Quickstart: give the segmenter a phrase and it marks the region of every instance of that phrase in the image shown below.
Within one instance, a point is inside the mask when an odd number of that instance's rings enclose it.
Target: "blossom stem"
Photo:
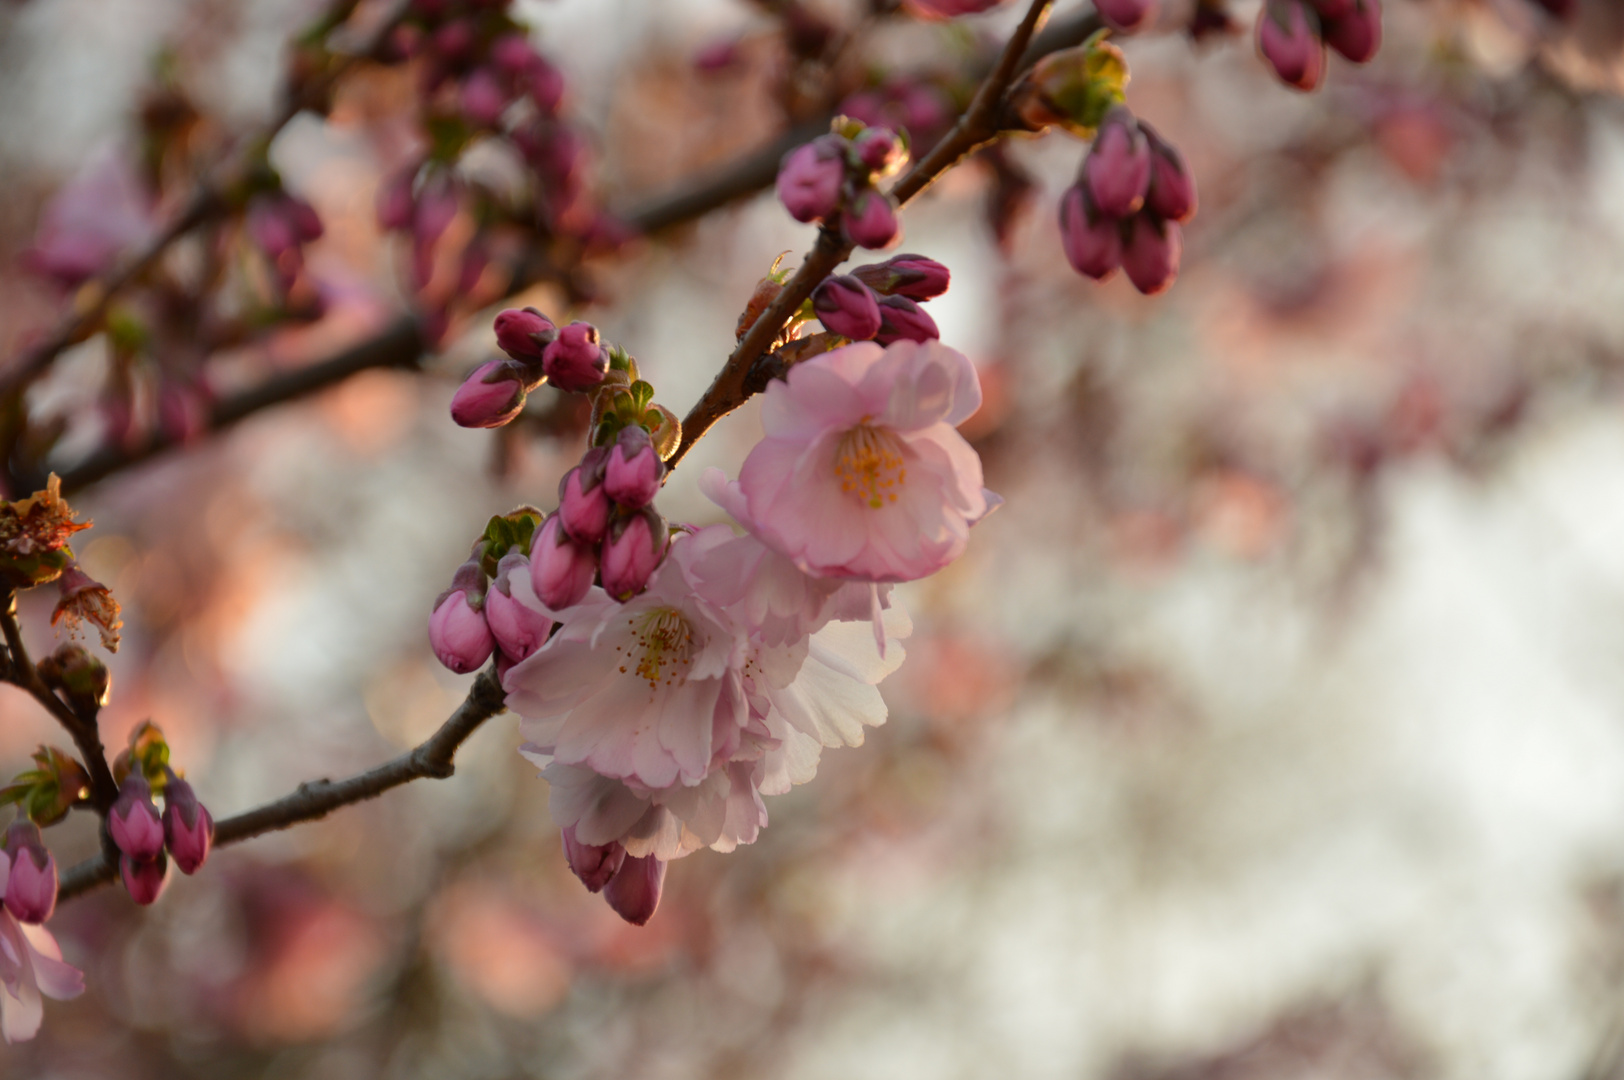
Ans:
[[[466,698],[437,731],[415,748],[369,771],[336,781],[326,779],[304,782],[287,796],[215,823],[214,846],[218,848],[323,817],[337,809],[375,797],[395,787],[423,778],[443,779],[453,775],[456,750],[487,720],[504,710],[504,692],[491,667],[477,676]],[[117,862],[100,853],[76,864],[62,875],[58,897],[59,904],[116,879],[118,872]]]

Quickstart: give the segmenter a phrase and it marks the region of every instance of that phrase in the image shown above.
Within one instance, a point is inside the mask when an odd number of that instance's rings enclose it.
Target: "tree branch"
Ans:
[[[324,779],[303,783],[287,796],[216,823],[214,843],[218,847],[238,843],[266,833],[325,817],[330,812],[377,796],[393,788],[424,778],[444,779],[454,774],[454,756],[460,747],[487,719],[503,711],[505,696],[492,667],[478,675],[464,701],[434,734],[411,750],[372,770],[338,781]],[[111,881],[118,875],[117,863],[104,852],[80,862],[62,874],[58,896],[61,903]]]

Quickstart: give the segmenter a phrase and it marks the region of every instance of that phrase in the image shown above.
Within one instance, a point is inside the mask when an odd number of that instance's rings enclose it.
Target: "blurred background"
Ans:
[[[955,284],[930,312],[982,372],[987,404],[965,427],[1005,503],[948,571],[901,590],[917,622],[904,667],[882,687],[892,714],[861,748],[828,753],[816,781],[768,804],[772,823],[755,845],[672,863],[661,909],[646,929],[626,926],[571,876],[510,714],[475,733],[450,780],[419,782],[313,824],[225,849],[145,910],[115,887],[62,905],[51,925],[90,989],[48,1009],[37,1040],[0,1049],[5,1077],[628,1077],[1607,1080],[1624,1075],[1624,130],[1621,6],[1590,0],[1565,24],[1524,0],[1388,0],[1383,51],[1367,69],[1335,61],[1320,93],[1285,90],[1253,54],[1251,0],[1229,6],[1236,32],[1187,35],[1192,8],[1166,0],[1158,30],[1127,40],[1131,106],[1184,151],[1202,191],[1177,285],[1158,299],[1077,277],[1061,255],[1054,210],[1084,151],[1067,135],[1014,139],[951,174],[905,212],[903,248],[949,264]],[[106,742],[150,717],[216,818],[388,759],[434,731],[467,690],[428,650],[428,609],[490,514],[553,501],[559,475],[578,459],[583,419],[539,391],[522,422],[497,434],[456,428],[446,406],[460,377],[495,351],[489,317],[508,302],[590,319],[636,356],[665,404],[685,412],[730,350],[738,312],[776,256],[812,245],[767,191],[774,140],[862,94],[923,128],[967,99],[975,67],[1020,15],[1013,7],[944,27],[858,2],[530,0],[514,7],[567,86],[559,114],[579,140],[568,171],[590,207],[494,225],[490,192],[526,182],[525,159],[476,145],[461,157],[457,216],[429,240],[378,230],[380,187],[423,150],[415,64],[362,67],[269,143],[269,162],[326,226],[296,261],[253,259],[230,222],[190,248],[6,406],[11,497],[56,469],[96,528],[78,537],[82,563],[125,604]],[[286,43],[323,10],[314,0],[29,0],[0,7],[0,357],[14,357],[85,298],[52,235],[88,215],[114,246],[139,243],[181,202],[194,163],[217,159],[268,122],[301,55]],[[378,364],[211,434],[199,414],[368,339],[414,308],[439,320],[426,361]],[[673,519],[720,520],[695,489],[704,466],[734,470],[761,430],[750,405],[716,429],[674,475],[660,506]],[[21,771],[38,742],[66,742],[32,700],[0,687],[0,771]],[[769,170],[716,210],[660,221],[651,209],[768,148]],[[63,867],[96,849],[88,814],[46,834]],[[27,595],[22,615],[36,656],[52,648],[48,597]],[[525,262],[539,250],[571,267],[557,275]],[[200,314],[198,282],[225,298]]]

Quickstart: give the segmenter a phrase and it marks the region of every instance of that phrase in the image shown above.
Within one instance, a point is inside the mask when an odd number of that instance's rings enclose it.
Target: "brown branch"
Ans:
[[[324,779],[303,783],[287,796],[216,823],[214,843],[218,847],[238,843],[266,833],[325,817],[330,812],[377,796],[393,788],[424,778],[444,779],[454,774],[454,756],[460,747],[486,720],[504,710],[504,693],[491,668],[477,676],[465,700],[435,733],[415,748],[367,772],[337,781]],[[58,899],[64,902],[113,880],[118,874],[117,862],[104,852],[74,865],[62,874]]]
[[[747,383],[752,368],[821,281],[853,251],[853,245],[844,239],[838,227],[826,223],[820,230],[817,241],[799,268],[738,344],[704,395],[683,420],[681,441],[667,464],[672,468],[718,419],[740,406],[751,395]],[[1003,99],[1020,70],[1037,25],[1050,0],[1032,0],[1026,15],[1002,51],[990,74],[984,79],[971,104],[946,137],[902,177],[890,192],[902,206],[926,188],[941,174],[1000,133],[999,120]]]

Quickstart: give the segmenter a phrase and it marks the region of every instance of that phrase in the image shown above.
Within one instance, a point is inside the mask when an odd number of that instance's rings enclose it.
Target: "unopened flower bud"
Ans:
[[[888,127],[869,127],[859,133],[852,142],[853,154],[858,161],[877,178],[884,178],[895,174],[907,161],[908,153],[900,138]]]
[[[932,318],[918,303],[904,296],[897,295],[881,298],[878,303],[881,316],[881,327],[874,340],[883,346],[899,340],[908,340],[918,342],[938,339],[940,335],[938,327]]]
[[[792,216],[800,222],[820,221],[832,215],[839,207],[846,167],[845,162],[848,139],[829,133],[789,152],[781,164],[776,183],[778,197]]]
[[[609,497],[622,507],[634,510],[650,504],[658,492],[666,469],[656,453],[648,431],[639,424],[630,424],[621,430],[607,458],[603,486]]]
[[[562,829],[563,849],[570,869],[580,880],[589,892],[596,893],[601,891],[615,875],[625,861],[625,849],[617,840],[605,845],[591,845],[578,842],[574,825]]]
[[[603,485],[604,472],[609,455],[608,447],[595,447],[587,452],[581,464],[568,471],[559,484],[559,513],[563,527],[572,539],[584,545],[596,546],[601,541],[607,528],[610,506],[610,498]]]
[[[945,293],[950,285],[950,272],[946,266],[934,260],[916,254],[900,254],[881,263],[858,267],[850,274],[876,293],[883,295],[900,295],[919,301],[932,299]]]
[[[139,772],[132,772],[124,781],[107,819],[110,834],[119,850],[137,860],[153,859],[163,852],[164,833],[160,815],[152,799],[149,785]]]
[[[517,550],[508,552],[499,562],[497,575],[486,595],[484,609],[485,619],[503,655],[514,662],[527,658],[545,643],[555,623],[544,613],[528,606],[512,595],[510,576],[515,570],[529,570],[528,557]]]
[[[1062,197],[1060,208],[1060,230],[1062,245],[1069,262],[1077,272],[1096,280],[1106,280],[1122,263],[1122,242],[1119,221],[1099,213],[1091,207],[1087,191],[1080,183],[1068,189]]]
[[[163,793],[165,804],[163,822],[168,852],[182,873],[190,875],[202,866],[212,849],[215,823],[206,808],[196,798],[190,783],[171,775],[165,785]]]
[[[61,645],[51,654],[38,662],[37,669],[48,687],[99,705],[105,705],[110,697],[111,673],[103,663],[82,646],[69,642]]]
[[[895,243],[900,237],[894,198],[873,188],[867,188],[859,192],[843,216],[843,225],[847,238],[856,245],[871,249],[883,249]]]
[[[463,82],[459,91],[459,102],[464,118],[477,127],[493,127],[500,119],[508,103],[508,98],[496,76],[490,69],[482,67],[473,71]]]
[[[611,528],[602,548],[601,561],[601,579],[604,590],[614,599],[624,602],[642,591],[665,554],[669,539],[669,531],[664,520],[649,506],[619,519]]]
[[[501,36],[492,42],[489,53],[491,61],[498,70],[511,77],[516,77],[526,74],[539,57],[523,33],[511,33]]]
[[[560,390],[582,392],[592,389],[601,383],[608,370],[609,358],[601,344],[597,328],[591,324],[577,321],[559,329],[557,337],[544,349],[543,362],[548,380]]]
[[[19,922],[38,924],[47,921],[53,913],[58,891],[58,873],[53,854],[43,846],[39,828],[27,819],[14,822],[8,829],[4,846],[5,855],[9,860],[9,871],[3,900],[5,907]]]
[[[1300,90],[1309,91],[1319,86],[1325,67],[1325,49],[1319,35],[1318,16],[1301,0],[1266,0],[1257,20],[1257,49],[1283,82]]]
[[[1157,7],[1156,0],[1096,0],[1096,11],[1107,24],[1118,31],[1131,32],[1139,29],[1151,19]]]
[[[577,604],[586,596],[597,570],[597,561],[594,547],[573,542],[563,527],[560,516],[555,513],[546,520],[533,539],[530,560],[532,586],[537,598],[551,611],[558,612]]]
[[[666,868],[665,861],[652,857],[627,857],[604,889],[604,895],[611,908],[627,922],[640,926],[645,925],[657,909],[661,896]]]
[[[531,306],[521,309],[507,309],[496,315],[494,329],[499,347],[510,357],[522,363],[540,363],[546,346],[558,335],[557,327],[544,315]]]
[[[483,665],[495,647],[495,642],[482,611],[488,589],[477,555],[458,567],[451,586],[437,598],[429,623],[430,643],[437,657],[447,668],[459,674],[471,672]]]
[[[530,96],[538,111],[545,116],[556,115],[564,95],[565,85],[562,73],[544,58],[538,56],[529,73],[530,89]]]
[[[854,341],[871,340],[880,331],[881,321],[880,310],[874,293],[857,277],[849,275],[836,275],[825,279],[811,295],[813,311],[826,329]]]
[[[120,871],[123,882],[131,898],[138,904],[144,906],[151,904],[159,898],[165,886],[168,861],[161,849],[156,856],[150,859],[136,860],[126,853],[120,856]]]
[[[1159,136],[1149,124],[1141,121],[1140,125],[1150,144],[1152,156],[1152,170],[1150,186],[1145,207],[1163,219],[1184,222],[1194,216],[1197,206],[1197,197],[1195,181],[1176,148]]]
[[[1083,177],[1096,208],[1103,214],[1118,218],[1126,218],[1141,209],[1150,182],[1152,162],[1150,145],[1132,114],[1120,106],[1108,114],[1083,165]]]
[[[1182,248],[1181,228],[1176,222],[1160,220],[1148,213],[1140,213],[1129,222],[1129,238],[1122,251],[1122,266],[1133,285],[1144,295],[1155,295],[1170,286],[1177,276]]]
[[[1325,43],[1353,63],[1362,64],[1372,59],[1379,49],[1381,41],[1381,13],[1380,0],[1352,0],[1346,12],[1334,18],[1327,16],[1322,23]]]
[[[450,409],[453,420],[461,426],[472,428],[495,428],[511,422],[522,410],[526,399],[524,370],[513,360],[497,359],[482,364],[466,379],[453,396]]]

